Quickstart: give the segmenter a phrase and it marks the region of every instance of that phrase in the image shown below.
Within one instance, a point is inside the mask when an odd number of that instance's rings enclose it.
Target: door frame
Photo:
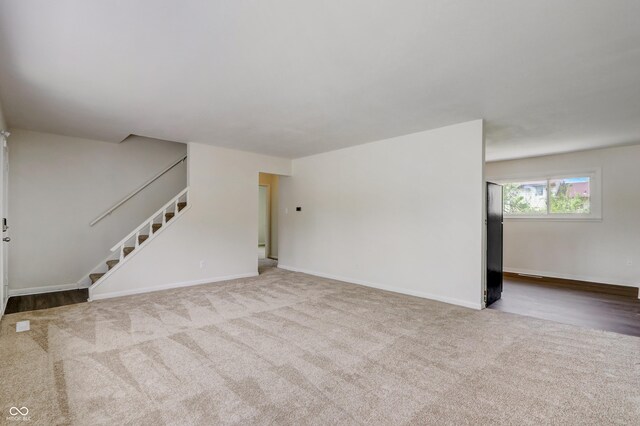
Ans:
[[[8,217],[8,139],[9,133],[5,131],[0,131],[0,221]],[[4,315],[5,310],[9,296],[8,277],[8,247],[4,241],[0,241],[0,316]],[[2,238],[9,235],[2,229]],[[4,222],[0,222],[1,228]]]

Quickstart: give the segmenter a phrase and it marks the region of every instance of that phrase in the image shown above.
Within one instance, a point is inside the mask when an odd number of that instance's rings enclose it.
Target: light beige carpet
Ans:
[[[10,407],[28,407],[31,424],[143,424],[147,425],[224,424],[502,424],[525,425],[556,424],[640,424],[640,339],[488,310],[478,311],[271,268],[259,277],[5,316],[2,321],[0,338],[1,424],[9,414]],[[16,320],[31,319],[31,332],[15,333]]]

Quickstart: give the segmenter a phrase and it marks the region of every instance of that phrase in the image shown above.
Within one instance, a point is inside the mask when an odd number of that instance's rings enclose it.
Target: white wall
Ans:
[[[475,308],[481,308],[483,277],[484,146],[482,121],[479,120],[385,140],[295,160],[293,177],[280,179],[280,233],[279,266],[285,268],[415,295]],[[303,207],[301,212],[294,211],[297,206]]]
[[[497,180],[517,175],[528,175],[537,176],[566,170],[587,171],[591,169],[602,168],[602,221],[556,221],[513,219],[505,219],[504,259],[506,270],[555,277],[624,285],[639,286],[640,279],[640,145],[631,146],[588,151],[518,160],[488,163],[486,167],[487,180]]]
[[[91,293],[92,300],[102,298],[227,279],[257,275],[258,211],[258,172],[291,175],[291,160],[214,147],[209,145],[190,143],[188,147],[189,153],[189,179],[191,207],[174,223],[168,227],[149,244],[110,276]]]
[[[11,238],[9,260],[9,281],[12,294],[52,290],[71,287],[110,253],[109,249],[156,210],[186,186],[186,164],[179,165],[92,228],[90,222],[129,193],[186,153],[186,144],[135,137],[119,144],[13,129],[9,144],[10,171],[9,180],[9,221]]]

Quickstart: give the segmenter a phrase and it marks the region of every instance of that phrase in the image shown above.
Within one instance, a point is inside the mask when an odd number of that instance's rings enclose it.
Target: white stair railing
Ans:
[[[187,159],[187,155],[185,155],[179,159],[154,176],[150,179],[114,205],[91,222],[89,226],[93,226],[106,217],[113,213],[117,209],[125,203],[154,182],[179,164],[183,162]]]
[[[180,216],[184,214],[191,206],[189,195],[189,188],[188,186],[143,222],[135,229],[111,248],[112,254],[78,282],[79,287],[89,287],[90,290],[94,288],[120,267],[159,234],[163,231]],[[105,274],[93,282],[90,277],[94,274]],[[113,267],[109,268],[107,262],[116,260],[118,261]],[[140,243],[140,236],[147,236],[145,240]],[[154,225],[160,225],[160,228],[154,230]],[[167,214],[172,214],[174,215],[167,220]],[[184,208],[180,208],[180,203],[185,203]],[[125,252],[128,247],[129,252]]]

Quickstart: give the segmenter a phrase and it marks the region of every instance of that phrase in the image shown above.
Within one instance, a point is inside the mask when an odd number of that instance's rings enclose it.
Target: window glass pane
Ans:
[[[554,179],[549,181],[550,201],[550,212],[560,214],[586,214],[590,213],[590,177],[574,177],[572,178]]]
[[[518,182],[512,183],[507,183],[503,185],[504,213],[508,215],[538,215],[547,213],[547,183],[544,179],[543,181]]]

